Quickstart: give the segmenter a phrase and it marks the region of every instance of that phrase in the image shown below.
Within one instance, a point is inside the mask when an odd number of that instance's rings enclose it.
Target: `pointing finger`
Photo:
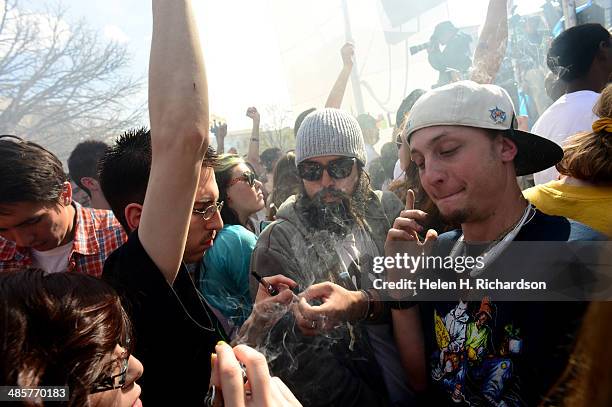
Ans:
[[[414,209],[415,201],[415,194],[413,190],[412,189],[408,189],[406,197],[406,204],[405,208],[406,210],[410,210]]]

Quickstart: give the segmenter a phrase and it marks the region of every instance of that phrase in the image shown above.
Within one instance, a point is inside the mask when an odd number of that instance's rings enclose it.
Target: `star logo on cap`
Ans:
[[[501,124],[505,121],[507,117],[506,112],[500,109],[496,106],[495,108],[489,110],[490,114],[490,118],[494,121],[495,124]]]

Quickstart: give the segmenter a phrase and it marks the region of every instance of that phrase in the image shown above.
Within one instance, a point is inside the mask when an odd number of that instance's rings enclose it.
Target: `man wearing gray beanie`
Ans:
[[[366,154],[362,132],[356,119],[342,110],[327,108],[312,112],[303,121],[296,138],[296,163],[302,184],[300,193],[289,198],[279,208],[277,219],[262,232],[251,258],[251,271],[265,277],[281,273],[298,283],[302,298],[292,314],[285,315],[269,333],[267,343],[259,344],[265,354],[279,355],[270,363],[273,373],[285,381],[305,406],[358,406],[405,405],[411,401],[412,394],[407,385],[408,381],[399,363],[389,323],[390,311],[377,298],[368,277],[372,272],[373,258],[383,255],[386,234],[404,206],[393,193],[372,190],[365,170]],[[344,315],[326,314],[324,305],[326,298],[333,295],[349,303],[365,304]],[[251,279],[251,292],[254,298],[258,282]]]

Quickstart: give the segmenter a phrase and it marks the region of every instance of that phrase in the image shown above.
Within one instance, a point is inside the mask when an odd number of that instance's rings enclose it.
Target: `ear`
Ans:
[[[67,181],[62,184],[62,191],[59,198],[60,202],[63,206],[67,206],[71,204],[72,202],[72,188],[71,183]]]
[[[143,206],[141,204],[133,203],[129,203],[124,210],[124,214],[128,227],[130,231],[135,230],[139,225],[141,215]]]
[[[89,177],[82,177],[80,181],[82,185],[86,187],[89,191],[96,191],[100,190],[100,186],[98,181],[93,178]]]
[[[512,162],[518,153],[518,149],[514,141],[513,141],[507,137],[500,137],[501,141],[501,146],[500,155],[503,162]]]

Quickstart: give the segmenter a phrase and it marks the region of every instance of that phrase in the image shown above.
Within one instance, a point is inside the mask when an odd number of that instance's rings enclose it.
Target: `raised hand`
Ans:
[[[250,107],[247,109],[246,116],[248,117],[254,121],[260,122],[260,115],[256,108],[254,107]]]
[[[426,212],[415,209],[415,195],[413,190],[409,189],[406,198],[406,207],[395,220],[392,227],[388,232],[385,247],[385,251],[386,255],[390,255],[395,254],[396,250],[389,250],[391,245],[389,243],[393,241],[415,241],[418,246],[422,246],[431,247],[430,243],[437,240],[438,234],[434,229],[429,229],[426,233],[424,241],[419,238],[419,233],[425,231],[421,223],[425,221],[428,215]]]
[[[223,123],[219,125],[218,125],[216,134],[214,135],[218,138],[223,139],[227,136],[227,123]]]
[[[344,66],[353,66],[354,46],[352,43],[348,42],[346,43],[345,43],[341,49],[341,54]]]

